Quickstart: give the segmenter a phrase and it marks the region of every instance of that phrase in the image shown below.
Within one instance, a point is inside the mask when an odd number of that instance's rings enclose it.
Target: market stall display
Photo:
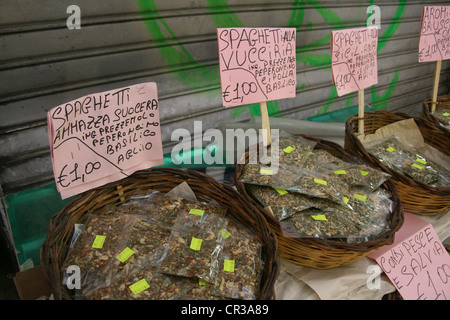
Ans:
[[[213,299],[273,299],[273,286],[279,271],[279,259],[276,237],[259,210],[232,187],[196,171],[166,168],[154,168],[136,172],[130,177],[81,194],[52,218],[47,238],[42,248],[41,261],[44,273],[52,286],[56,299],[72,299],[80,297],[88,299],[198,299],[200,294]],[[87,271],[94,269],[94,278],[98,280],[84,291],[71,291],[61,280],[69,265],[77,262],[78,252],[93,252],[92,259],[87,259]],[[197,200],[166,197],[166,194],[183,182],[187,183]],[[97,223],[95,228],[88,223],[93,219],[100,221],[123,220],[127,223],[115,224],[114,231],[105,223]],[[108,240],[108,235],[97,228],[104,225],[117,238],[113,247]],[[81,225],[90,232],[82,232],[74,243],[75,225]],[[93,247],[93,235],[104,242]],[[103,267],[88,262],[102,261]],[[98,254],[104,247],[110,254]],[[86,269],[81,263],[80,270]],[[96,268],[89,268],[93,264]]]
[[[360,259],[383,245],[391,243],[395,233],[402,225],[403,217],[401,205],[394,186],[387,175],[367,165],[335,143],[302,135],[292,137],[292,141],[304,141],[308,144],[313,143],[313,147],[302,165],[288,165],[281,158],[278,171],[274,175],[278,178],[259,180],[255,175],[265,175],[253,169],[254,164],[249,164],[249,149],[243,156],[246,161],[236,163],[236,188],[258,207],[278,236],[278,247],[281,257],[300,265],[323,269],[346,265]],[[345,178],[348,169],[350,175],[360,175],[359,179]],[[325,161],[318,161],[322,156]],[[312,161],[308,161],[310,155]],[[354,181],[354,185],[348,183]]]

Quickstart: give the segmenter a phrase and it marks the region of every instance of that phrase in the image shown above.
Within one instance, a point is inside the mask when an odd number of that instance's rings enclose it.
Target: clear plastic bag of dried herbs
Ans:
[[[312,197],[327,199],[343,205],[344,203],[342,191],[348,186],[336,176],[323,173],[306,170],[299,168],[294,168],[289,166],[288,169],[294,177],[290,179],[294,182],[288,181],[275,181],[272,186],[275,188],[280,188],[292,192],[300,193]]]
[[[106,285],[110,282],[115,273],[115,263],[114,259],[126,242],[133,223],[133,219],[127,215],[119,214],[111,214],[107,215],[92,215],[88,218],[83,231],[81,232],[65,260],[62,266],[63,276],[63,284],[67,279],[67,275],[65,271],[70,266],[76,266],[80,268],[81,295],[85,295],[96,288]]]
[[[89,294],[88,298],[92,300],[162,300],[175,299],[184,294],[195,286],[195,280],[190,278],[180,277],[164,274],[160,272],[160,266],[148,266],[132,274],[117,276],[110,285],[97,288]]]
[[[141,191],[136,193],[129,201],[114,208],[111,210],[120,212],[124,214],[140,215],[161,224],[168,226],[172,226],[177,216],[178,212],[184,208],[185,199],[156,191],[149,191],[144,193]]]
[[[329,175],[333,175],[337,178],[344,184],[351,187],[356,186],[360,186],[365,187],[371,190],[375,190],[391,177],[390,175],[386,173],[376,169],[363,165],[350,165],[346,167],[337,168]]]
[[[327,210],[323,210],[312,208],[296,213],[290,218],[281,222],[280,224],[283,234],[287,237],[310,238],[333,239],[339,239],[344,240],[349,236],[358,234],[358,228],[338,210],[329,209]]]
[[[442,108],[437,108],[435,111],[431,112],[432,115],[437,118],[441,125],[445,127],[450,128],[450,107],[440,107]]]
[[[223,239],[220,234],[220,230],[226,227],[227,221],[225,218],[226,209],[220,207],[210,206],[208,209],[205,204],[197,207],[184,210],[179,213],[175,222],[169,238],[162,263],[161,270],[164,273],[187,277],[194,277],[212,283],[216,282],[218,270],[218,258],[223,246]]]
[[[116,272],[115,277],[120,277],[126,275],[131,275],[140,271],[148,266],[159,266],[164,256],[165,247],[171,233],[171,228],[151,220],[146,217],[134,216],[135,220],[127,241],[122,247],[114,262],[116,266]]]
[[[439,166],[430,159],[427,159],[410,146],[401,143],[397,137],[393,136],[386,139],[367,146],[367,150],[376,157],[389,168],[400,171],[409,176],[413,179],[428,184],[437,183],[441,180],[441,176]]]
[[[271,187],[247,184],[246,187],[248,191],[262,206],[271,208],[271,211],[277,220],[280,221],[288,218],[296,212],[307,209],[313,206],[314,199],[308,196],[294,192],[290,192],[286,190],[273,188]]]
[[[252,300],[256,299],[259,291],[261,272],[264,264],[261,255],[262,242],[260,237],[245,227],[233,218],[227,217],[228,223],[226,228],[222,229],[221,234],[223,240],[223,247],[218,259],[219,265],[219,269],[216,282],[211,293],[216,296],[235,299]]]

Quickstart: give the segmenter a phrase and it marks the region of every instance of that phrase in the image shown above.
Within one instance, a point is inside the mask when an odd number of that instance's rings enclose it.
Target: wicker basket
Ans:
[[[440,121],[433,115],[431,113],[431,107],[432,105],[431,100],[425,100],[423,104],[421,117],[433,123],[437,126],[442,126],[443,130],[448,132],[450,134],[450,130],[441,125]],[[436,110],[440,108],[445,107],[450,108],[450,96],[447,95],[443,96],[437,97]]]
[[[392,180],[396,186],[404,210],[415,214],[424,215],[435,215],[442,212],[450,207],[450,187],[433,187],[426,184],[410,178],[399,171],[393,170],[385,166],[374,156],[367,152],[362,144],[356,135],[358,131],[358,117],[355,116],[347,120],[345,131],[345,150],[360,157],[366,162],[392,175]],[[441,127],[435,125],[429,121],[422,118],[414,118],[416,124],[420,130],[425,142],[434,147],[446,155],[450,155],[450,149],[448,146],[450,139],[450,134]],[[395,113],[387,111],[375,111],[365,113],[364,118],[364,128],[365,134],[369,134],[373,133],[380,127],[399,121],[412,118],[411,116],[401,113]]]
[[[317,269],[328,269],[347,265],[360,259],[383,246],[393,244],[395,232],[398,231],[403,224],[404,219],[401,204],[394,185],[388,180],[382,186],[392,194],[393,207],[393,211],[389,219],[391,228],[374,239],[364,243],[347,243],[342,241],[321,239],[317,238],[296,238],[284,236],[279,223],[261,204],[248,193],[244,183],[238,181],[242,173],[245,164],[236,164],[236,178],[235,185],[240,192],[261,211],[278,237],[278,250],[281,257],[296,264]],[[298,135],[316,142],[315,149],[322,149],[347,162],[359,164],[363,164],[362,160],[347,152],[339,145],[333,142],[324,140],[317,139],[304,135]],[[245,163],[248,163],[248,149],[245,155]]]
[[[150,189],[162,192],[168,192],[182,182],[186,181],[200,201],[206,201],[215,200],[218,204],[227,208],[227,212],[242,223],[262,236],[264,265],[258,299],[274,299],[274,284],[279,272],[280,263],[277,248],[277,237],[257,208],[248,201],[232,187],[223,183],[219,182],[204,174],[196,171],[171,168],[151,168],[151,169],[139,171],[124,179],[108,185],[88,191],[78,196],[52,217],[49,225],[47,237],[41,249],[41,266],[53,290],[55,299],[72,299],[72,295],[61,280],[61,267],[67,254],[69,244],[71,240],[75,223],[80,223],[89,214],[97,212],[103,208],[117,205],[128,200],[137,189],[145,190]]]

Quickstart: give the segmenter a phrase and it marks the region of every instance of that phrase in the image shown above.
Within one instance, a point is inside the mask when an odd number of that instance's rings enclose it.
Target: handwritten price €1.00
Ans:
[[[71,184],[80,180],[84,183],[86,177],[93,173],[95,171],[101,169],[101,163],[97,161],[98,162],[87,162],[84,168],[80,167],[78,163],[73,163],[73,167],[69,168],[66,164],[62,169],[57,179],[58,184],[65,188]]]

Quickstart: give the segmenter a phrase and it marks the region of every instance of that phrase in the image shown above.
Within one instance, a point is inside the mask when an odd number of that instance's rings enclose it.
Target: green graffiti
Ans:
[[[216,66],[206,66],[196,61],[179,40],[168,25],[161,16],[158,11],[154,0],[137,0],[141,14],[144,18],[144,22],[153,40],[158,43],[158,49],[167,66],[167,70],[173,73],[182,83],[190,84],[194,83],[199,86],[211,86],[211,84],[218,83],[219,76],[219,72]],[[168,33],[172,37],[170,41],[166,39],[164,32]],[[211,87],[219,87],[214,85]]]
[[[160,14],[154,0],[137,0],[141,14],[144,18],[144,22],[153,40],[158,43],[158,48],[167,66],[168,71],[172,72],[179,80],[190,84],[194,83],[199,87],[214,89],[220,88],[220,78],[219,71],[216,65],[204,65],[196,61],[179,40]],[[305,23],[305,9],[314,9],[331,29],[342,29],[347,28],[338,14],[324,5],[318,0],[294,0],[291,5],[291,12],[286,27],[294,27],[299,31],[302,27],[312,31],[312,22]],[[330,44],[330,34],[312,42],[296,47],[296,54],[297,62],[331,73],[331,53],[322,53],[312,52]],[[228,4],[227,0],[207,0],[207,8],[213,21],[217,28],[226,27],[244,27],[245,25],[231,9]],[[404,17],[406,0],[400,0],[398,7],[392,19],[379,39],[377,51],[379,52],[385,47],[397,30]],[[371,103],[377,110],[387,109],[387,102],[394,92],[399,76],[397,69],[393,78],[384,93],[378,93],[375,85],[370,88],[371,98]],[[258,103],[233,108],[231,117],[237,119],[247,110],[251,116],[260,115],[260,108]],[[335,87],[330,85],[330,92],[323,106],[318,110],[317,114],[326,113],[337,102],[338,95]],[[267,104],[268,112],[271,117],[283,117],[277,101],[269,101]],[[353,93],[346,96],[344,108],[352,106],[355,94]],[[297,87],[298,92],[306,87],[305,83],[299,83]],[[375,4],[373,0],[369,0],[369,5]],[[167,39],[166,33],[170,35],[170,40]]]
[[[383,94],[378,94],[378,93],[373,85],[370,89],[371,97],[371,102],[374,109],[379,110],[384,110],[387,108],[388,100],[392,95],[395,89],[395,86],[399,79],[399,74],[397,69],[394,74],[394,76],[390,83],[388,87]]]

